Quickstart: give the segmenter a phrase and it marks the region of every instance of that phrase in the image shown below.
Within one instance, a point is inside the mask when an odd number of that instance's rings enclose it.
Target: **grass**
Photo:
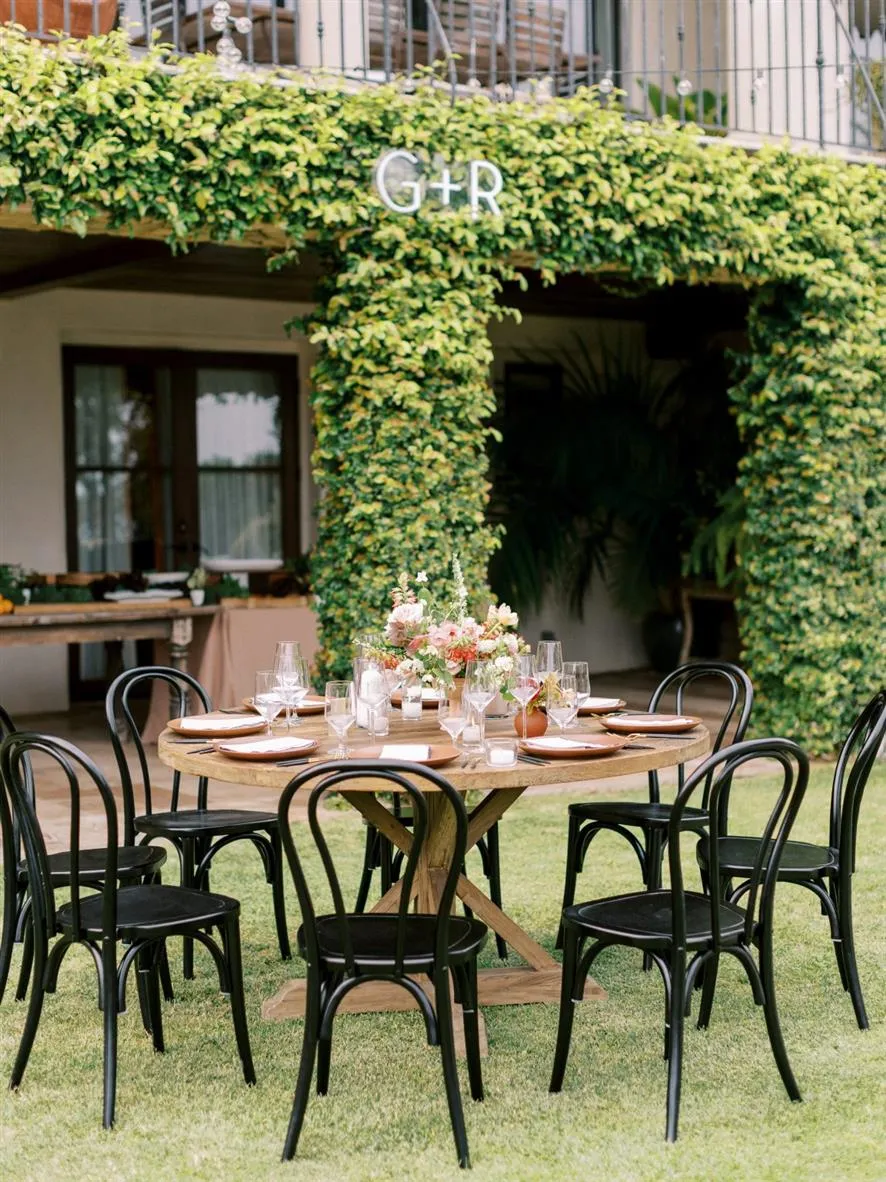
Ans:
[[[812,896],[791,887],[780,887],[776,940],[779,999],[786,1041],[805,1102],[793,1106],[786,1097],[769,1050],[764,1024],[738,966],[728,960],[721,970],[711,1029],[687,1033],[680,1140],[671,1147],[664,1142],[665,1072],[661,1056],[663,1005],[658,974],[642,973],[637,955],[614,949],[597,962],[597,978],[609,992],[608,1000],[579,1006],[565,1089],[558,1097],[547,1094],[557,1019],[557,1006],[498,1007],[485,1011],[490,1051],[484,1065],[487,1101],[465,1105],[476,1182],[595,1177],[619,1179],[883,1179],[886,1175],[883,1123],[883,1069],[886,1052],[886,770],[880,764],[867,790],[855,891],[860,971],[872,1026],[862,1034],[840,985],[826,925]],[[19,1093],[0,1092],[0,1179],[58,1178],[255,1180],[455,1179],[459,1176],[445,1107],[438,1052],[424,1045],[419,1015],[343,1015],[336,1024],[330,1096],[311,1100],[296,1162],[284,1166],[279,1160],[299,1054],[300,1022],[263,1022],[259,1004],[301,967],[281,964],[275,953],[270,899],[254,855],[244,848],[224,853],[212,887],[242,898],[247,1000],[258,1085],[248,1090],[242,1083],[226,1001],[214,989],[207,955],[198,951],[198,979],[176,983],[177,1001],[164,1012],[168,1052],[155,1056],[133,1004],[121,1021],[117,1125],[109,1134],[101,1130],[101,1032],[91,960],[79,949],[67,959],[56,996],[48,998],[31,1061]],[[566,798],[544,797],[523,800],[503,821],[504,893],[511,914],[551,948],[563,871]],[[626,847],[615,839],[596,843],[582,885],[584,897],[636,887],[636,868]],[[794,836],[821,841],[825,833],[830,772],[816,771]],[[734,794],[734,829],[742,829],[767,806],[767,780],[743,781]],[[9,1070],[24,1018],[9,990],[0,1010],[0,1065]],[[363,835],[355,816],[337,811],[328,824],[347,849],[348,870],[355,882]],[[495,963],[491,939],[485,963]]]

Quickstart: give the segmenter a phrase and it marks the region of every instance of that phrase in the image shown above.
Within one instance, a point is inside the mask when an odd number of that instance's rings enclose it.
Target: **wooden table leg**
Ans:
[[[193,621],[191,617],[185,616],[171,621],[168,647],[170,666],[181,672],[188,672],[188,652],[193,636]],[[177,717],[179,712],[178,697],[178,690],[171,684],[169,688],[170,708],[170,717]],[[185,688],[182,714],[188,714],[188,694]]]

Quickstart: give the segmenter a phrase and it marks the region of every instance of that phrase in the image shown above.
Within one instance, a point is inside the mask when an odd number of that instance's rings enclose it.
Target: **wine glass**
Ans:
[[[536,662],[538,675],[541,680],[546,681],[551,675],[558,680],[563,671],[562,648],[560,641],[540,641],[537,647]]]
[[[275,670],[271,669],[257,671],[255,675],[255,688],[253,703],[256,709],[266,722],[268,735],[271,735],[271,722],[279,714],[282,704],[282,699],[278,689]]]
[[[444,692],[438,703],[438,720],[440,727],[448,733],[455,745],[465,728],[466,720],[461,699],[455,696],[449,697]]]
[[[299,646],[296,642],[278,642],[276,648],[274,668],[278,693],[285,708],[286,726],[287,732],[292,728],[292,710],[296,709],[308,691],[309,685],[307,662],[301,657]]]
[[[356,704],[353,681],[329,681],[325,687],[325,717],[327,722],[335,731],[339,741],[338,746],[329,752],[334,758],[345,759],[349,758],[349,750],[344,739],[356,718]]]
[[[478,739],[479,749],[483,749],[485,737],[485,711],[500,689],[501,675],[492,662],[486,661],[471,660],[466,663],[464,697],[477,716],[479,734]]]
[[[388,689],[383,667],[379,661],[366,658],[359,658],[354,661],[354,682],[357,701],[358,725],[365,725],[370,735],[374,737],[379,729],[378,722],[378,709],[387,701]]]
[[[520,704],[522,711],[522,735],[526,738],[527,718],[527,704],[539,690],[539,680],[536,659],[532,653],[516,655],[513,673],[509,685],[509,690],[514,699]]]
[[[576,685],[577,707],[579,712],[590,696],[590,686],[588,662],[584,661],[565,661],[563,665],[563,676],[571,675],[575,677]],[[575,720],[569,726],[576,726]]]
[[[576,680],[574,675],[560,675],[559,683],[554,687],[546,706],[547,713],[556,723],[561,734],[575,717],[578,708]]]

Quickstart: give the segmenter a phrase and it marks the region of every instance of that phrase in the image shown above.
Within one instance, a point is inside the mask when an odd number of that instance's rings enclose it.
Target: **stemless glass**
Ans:
[[[267,727],[267,733],[271,734],[271,722],[279,713],[283,703],[277,685],[276,673],[274,669],[257,671],[255,675],[255,690],[253,700],[255,708],[265,720]]]
[[[356,705],[353,681],[329,681],[325,687],[325,713],[326,721],[336,733],[339,741],[338,746],[328,753],[335,758],[347,759],[350,753],[345,741],[346,733],[354,723],[356,715]]]
[[[520,704],[522,711],[522,735],[526,736],[527,718],[527,707],[528,703],[538,691],[540,685],[535,655],[530,653],[517,655],[512,675],[509,684],[509,690],[514,699]]]
[[[561,733],[575,717],[578,708],[577,697],[576,678],[571,675],[561,675],[559,681],[546,706],[547,713],[556,723]]]
[[[484,750],[485,734],[485,711],[500,689],[501,675],[491,662],[473,660],[466,662],[464,697],[475,713],[478,724],[478,745],[476,749]]]
[[[558,679],[563,671],[562,647],[560,641],[542,641],[537,645],[536,662],[538,675],[541,680],[546,680],[552,675]]]
[[[588,661],[564,661],[563,666],[563,676],[574,676],[576,684],[577,707],[579,712],[590,696],[590,685]],[[569,727],[578,725],[574,720]]]

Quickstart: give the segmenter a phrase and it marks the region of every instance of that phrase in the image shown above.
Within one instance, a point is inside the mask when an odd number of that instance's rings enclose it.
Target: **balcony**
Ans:
[[[216,53],[225,69],[290,67],[304,72],[331,71],[363,84],[416,75],[428,84],[450,87],[456,98],[482,89],[502,101],[543,101],[595,83],[610,101],[620,100],[631,117],[651,120],[667,114],[748,146],[773,138],[864,157],[886,152],[886,0],[275,0],[0,0],[0,20],[13,20],[47,40],[59,29],[78,38],[123,27],[138,53],[155,37],[179,54]]]

